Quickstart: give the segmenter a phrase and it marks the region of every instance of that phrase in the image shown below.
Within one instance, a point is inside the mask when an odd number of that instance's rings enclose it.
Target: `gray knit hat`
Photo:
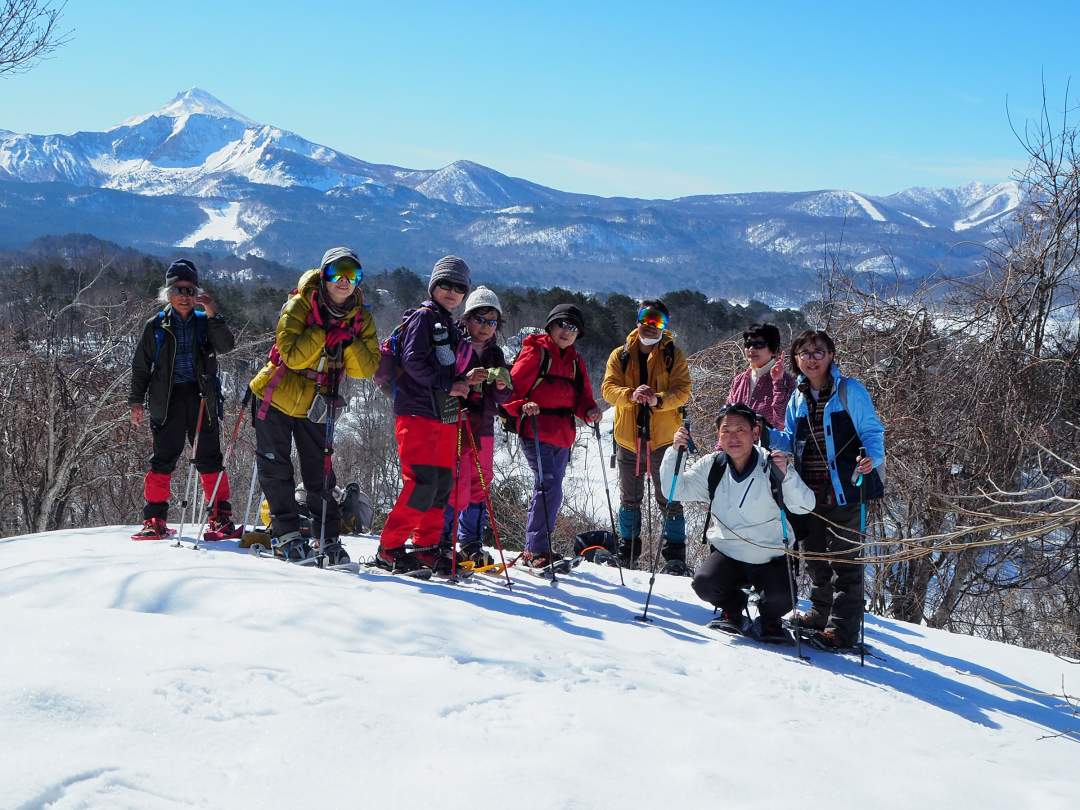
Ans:
[[[476,288],[470,293],[465,302],[464,313],[466,315],[475,310],[485,309],[490,308],[496,310],[500,317],[503,315],[500,302],[496,294],[486,286],[481,285]]]
[[[458,257],[449,255],[438,260],[434,266],[429,280],[428,291],[430,296],[438,282],[445,281],[461,285],[467,288],[471,287],[470,278],[470,269],[464,260]]]
[[[335,261],[342,258],[349,258],[356,262],[357,266],[362,266],[357,254],[350,248],[344,246],[340,246],[329,249],[325,252],[320,265],[320,269],[324,269],[329,265]]]

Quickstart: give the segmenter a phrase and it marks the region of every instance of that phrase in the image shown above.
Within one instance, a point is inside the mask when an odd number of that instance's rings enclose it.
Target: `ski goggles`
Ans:
[[[353,285],[359,284],[363,277],[362,267],[351,258],[346,257],[336,260],[324,268],[324,276],[328,282],[335,283],[344,280]]]
[[[663,331],[667,329],[669,322],[669,317],[659,309],[644,307],[638,311],[637,317],[637,321],[639,325],[651,327]]]

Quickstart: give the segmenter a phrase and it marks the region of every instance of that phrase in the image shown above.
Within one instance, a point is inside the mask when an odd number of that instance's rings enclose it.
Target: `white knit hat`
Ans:
[[[470,293],[465,302],[464,314],[480,309],[492,308],[496,310],[501,318],[503,313],[501,307],[498,297],[494,292],[485,286],[482,285],[477,287]]]

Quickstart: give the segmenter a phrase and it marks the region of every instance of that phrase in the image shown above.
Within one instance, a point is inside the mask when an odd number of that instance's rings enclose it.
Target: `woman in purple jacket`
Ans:
[[[479,286],[467,297],[462,318],[457,325],[463,336],[457,347],[456,374],[467,376],[475,369],[494,370],[499,376],[487,373],[484,381],[471,386],[463,404],[468,428],[473,438],[471,443],[462,422],[461,457],[456,462],[456,482],[445,511],[442,545],[446,548],[452,547],[455,513],[458,521],[457,534],[462,556],[479,566],[492,564],[493,560],[483,547],[484,532],[488,521],[485,489],[491,486],[493,472],[494,422],[498,407],[509,399],[512,393],[509,372],[503,352],[497,344],[497,334],[502,318],[501,305],[495,293],[485,286]]]
[[[743,332],[744,352],[750,367],[733,379],[727,399],[726,404],[743,403],[766,419],[773,428],[782,429],[785,423],[785,412],[788,401],[795,387],[794,377],[783,370],[783,354],[780,350],[780,332],[776,326],[768,323],[755,323]]]

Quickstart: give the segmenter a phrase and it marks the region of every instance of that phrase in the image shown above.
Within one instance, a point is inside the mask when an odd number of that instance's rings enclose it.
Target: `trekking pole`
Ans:
[[[202,536],[205,530],[210,510],[216,502],[216,498],[225,469],[236,443],[240,428],[246,413],[252,390],[248,388],[242,401],[237,418],[234,425],[228,445],[222,459],[221,468],[217,475],[206,510],[206,515],[200,519],[200,529],[195,539],[193,550],[198,550]]]
[[[856,484],[859,489],[860,513],[860,544],[865,536],[866,520],[866,507],[864,481],[864,476],[859,472]],[[865,667],[865,616],[866,608],[864,595],[861,599],[860,632],[860,666]],[[864,447],[859,447],[859,454],[860,460],[866,456],[866,451]],[[861,569],[862,585],[865,589],[865,570]]]
[[[507,588],[512,590],[512,585],[508,570],[497,524],[495,519],[490,496],[490,483],[486,481],[480,462],[478,449],[470,425],[466,420],[465,427],[473,454],[487,509],[488,518],[492,528],[492,532],[506,579]]]
[[[457,559],[457,539],[460,517],[458,500],[460,496],[460,479],[462,459],[463,416],[466,409],[462,406],[458,411],[456,437],[456,462],[451,499],[453,512],[452,533],[450,538],[451,550],[451,579],[456,581]]]
[[[257,477],[257,450],[253,455],[253,459],[251,479],[249,485],[249,489],[244,513],[243,526],[247,527],[251,511]]]
[[[195,470],[197,450],[201,433],[201,429],[205,412],[206,400],[200,393],[200,401],[194,438],[190,455],[188,473],[181,513],[181,519],[176,542],[172,545],[180,547],[187,515],[187,510],[191,493],[193,477]],[[196,517],[193,511],[192,518]]]
[[[780,516],[787,569],[789,589],[792,602],[794,631],[798,658],[805,661],[810,661],[809,657],[803,655],[801,645],[801,632],[799,622],[799,615],[792,558],[790,554],[788,524],[782,507],[780,508]]]
[[[684,445],[677,450],[675,469],[669,490],[668,501],[669,507],[666,511],[664,522],[664,532],[666,530],[671,511],[670,504],[674,499],[681,465],[688,447]],[[660,546],[658,543],[650,572],[649,587],[642,615],[634,617],[636,621],[646,622],[651,621],[647,615],[653,590],[660,551]],[[689,430],[689,419],[684,419],[683,426]],[[650,505],[650,523],[651,521],[651,503]]]
[[[544,480],[542,461],[538,433],[538,422],[537,417],[534,413],[531,417],[531,422],[533,435],[534,449],[536,456],[538,480],[543,506],[548,548],[548,559],[552,585],[558,585],[554,566],[554,556],[551,525],[548,510],[546,487]]]
[[[611,497],[606,468],[603,462],[603,449],[599,421],[593,424],[594,431],[598,444],[598,450],[604,484],[611,529],[611,534],[613,541],[616,541],[617,535],[615,525],[615,521]],[[618,558],[617,550],[613,556],[618,567],[620,578],[620,585],[625,588],[625,583],[621,563]]]
[[[333,476],[333,447],[337,417],[335,413],[339,396],[341,376],[342,372],[339,370],[335,377],[328,403],[323,453],[324,461],[321,523],[320,527],[319,552],[316,556],[316,567],[322,568],[327,559],[326,552],[326,539],[325,534],[328,498],[334,498],[331,480]]]

